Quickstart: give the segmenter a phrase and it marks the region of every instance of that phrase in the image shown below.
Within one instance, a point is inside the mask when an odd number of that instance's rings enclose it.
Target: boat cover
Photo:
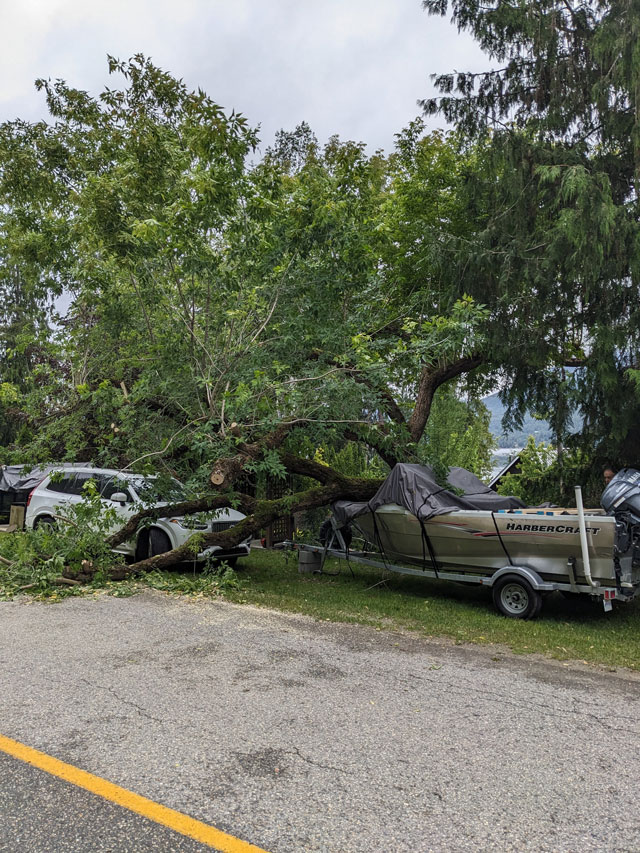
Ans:
[[[392,470],[373,498],[367,502],[338,501],[333,506],[334,513],[339,523],[346,523],[366,513],[374,511],[383,505],[396,504],[405,508],[418,518],[425,520],[437,515],[463,510],[482,510],[495,511],[521,508],[526,505],[517,498],[498,495],[473,474],[463,468],[453,467],[448,471],[448,485],[457,491],[446,488],[439,484],[431,467],[414,464],[398,463]]]

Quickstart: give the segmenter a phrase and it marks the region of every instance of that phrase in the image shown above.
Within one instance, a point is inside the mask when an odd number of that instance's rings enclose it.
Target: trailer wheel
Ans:
[[[542,606],[542,597],[539,592],[535,590],[527,580],[516,575],[506,575],[498,580],[492,590],[494,604],[499,611],[507,617],[519,619],[532,619],[538,615]]]

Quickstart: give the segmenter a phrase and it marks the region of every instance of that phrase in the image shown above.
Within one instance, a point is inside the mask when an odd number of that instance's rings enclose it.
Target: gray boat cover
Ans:
[[[47,474],[51,472],[62,468],[77,467],[82,468],[91,467],[84,463],[64,463],[64,467],[60,464],[50,464],[33,466],[17,465],[0,466],[0,492],[31,490],[42,481]]]
[[[392,470],[373,498],[367,502],[338,501],[333,506],[334,514],[339,522],[344,524],[366,513],[372,512],[385,504],[394,504],[404,507],[416,517],[425,520],[437,515],[463,510],[483,510],[494,511],[521,508],[526,505],[517,498],[498,495],[473,474],[465,469],[456,467],[449,469],[448,484],[464,494],[460,495],[441,486],[436,480],[433,470],[428,466],[399,463]]]

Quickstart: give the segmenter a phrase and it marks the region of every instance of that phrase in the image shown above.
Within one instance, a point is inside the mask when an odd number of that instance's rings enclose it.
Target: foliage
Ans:
[[[347,442],[341,449],[330,445],[325,449],[319,447],[314,455],[314,459],[325,463],[347,476],[377,479],[384,478],[388,473],[388,468],[378,456],[361,444],[353,442]]]
[[[423,102],[427,113],[441,112],[471,145],[480,145],[479,168],[469,174],[470,199],[483,199],[467,253],[449,256],[474,296],[473,280],[494,312],[496,335],[490,343],[499,360],[507,346],[514,354],[503,397],[510,407],[510,422],[518,426],[527,408],[551,420],[556,442],[575,444],[600,459],[637,464],[640,397],[627,372],[638,368],[640,349],[638,241],[639,225],[640,129],[638,103],[640,71],[636,36],[640,19],[637,6],[618,0],[588,4],[561,0],[516,4],[492,1],[481,5],[465,0],[424,0],[428,13],[444,15],[449,7],[459,28],[470,31],[495,64],[488,72],[445,74],[435,77],[442,96]],[[571,436],[571,412],[576,406],[584,418],[581,436]]]
[[[6,270],[19,269],[22,290],[33,297],[39,311],[61,292],[72,305],[65,319],[31,311],[23,347],[41,354],[23,367],[12,406],[22,427],[2,455],[20,461],[89,459],[103,466],[151,470],[158,466],[203,484],[214,460],[234,454],[237,439],[228,426],[237,423],[244,435],[261,436],[283,420],[303,423],[308,445],[339,449],[355,437],[389,457],[410,458],[416,438],[406,426],[424,370],[436,370],[483,348],[490,311],[460,288],[437,260],[445,232],[468,229],[457,198],[468,158],[452,136],[426,136],[419,121],[399,135],[397,150],[389,157],[367,155],[364,145],[332,139],[321,147],[307,126],[280,135],[259,163],[248,162],[257,138],[241,115],[226,115],[203,91],[192,92],[140,55],[126,62],[109,59],[109,69],[124,82],[95,98],[62,82],[40,81],[54,123],[8,122],[0,128],[0,233]],[[254,474],[283,475],[275,453],[253,461]]]
[[[552,447],[544,442],[536,443],[534,437],[530,436],[526,445],[519,454],[519,473],[505,475],[502,479],[498,489],[499,494],[516,496],[529,505],[535,505],[552,499],[545,491],[548,487],[549,477],[556,459],[556,455]]]
[[[60,594],[60,586],[54,583],[64,571],[70,577],[84,572],[87,562],[95,571],[93,583],[99,585],[105,582],[107,570],[122,561],[122,557],[111,551],[105,541],[106,537],[120,522],[114,509],[105,508],[97,492],[94,481],[87,481],[82,500],[66,507],[56,519],[55,526],[44,525],[36,529],[1,535],[0,540],[0,555],[11,563],[0,562],[0,586],[5,594],[12,595],[23,589],[35,590],[41,594]],[[66,594],[71,594],[72,590],[66,589]]]
[[[147,573],[144,578],[143,584],[157,590],[181,594],[218,595],[226,591],[241,591],[245,585],[238,577],[237,573],[231,568],[227,566],[217,567],[210,566],[202,570],[189,575],[184,572],[155,571]]]
[[[498,490],[500,494],[517,496],[527,504],[533,506],[548,502],[561,506],[575,506],[575,485],[581,485],[585,506],[600,507],[600,497],[604,488],[601,466],[595,465],[590,455],[579,449],[574,449],[559,455],[555,449],[544,442],[537,443],[531,435],[519,456],[519,474],[506,474],[501,482]]]

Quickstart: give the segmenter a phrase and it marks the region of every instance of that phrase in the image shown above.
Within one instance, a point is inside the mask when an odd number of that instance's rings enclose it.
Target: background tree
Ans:
[[[469,139],[482,143],[496,181],[483,180],[473,192],[481,192],[488,208],[484,226],[475,236],[467,268],[482,281],[488,304],[502,303],[503,316],[511,315],[514,335],[522,341],[504,394],[515,420],[529,407],[551,417],[559,444],[569,436],[571,407],[578,406],[585,421],[578,444],[595,447],[597,456],[637,464],[639,398],[631,380],[639,362],[638,235],[639,119],[638,102],[640,66],[637,35],[640,13],[634,4],[623,2],[572,3],[549,0],[534,4],[425,1],[428,13],[444,15],[450,7],[456,24],[472,33],[497,67],[481,74],[455,73],[435,77],[443,96],[423,102],[427,113],[442,112]]]
[[[446,74],[435,77],[442,96],[424,102],[426,113],[442,112],[468,139],[483,146],[490,169],[485,179],[471,174],[470,190],[482,198],[486,215],[469,248],[465,267],[485,293],[484,301],[496,308],[502,329],[511,321],[511,334],[505,341],[515,352],[504,394],[515,422],[528,407],[550,417],[560,446],[570,437],[571,409],[577,406],[583,418],[583,428],[572,444],[594,450],[597,458],[637,464],[639,397],[631,379],[639,364],[638,219],[639,117],[638,102],[640,66],[637,35],[640,17],[636,4],[623,2],[578,3],[550,0],[533,4],[428,0],[423,4],[429,13],[444,15],[450,7],[455,23],[472,33],[497,67],[486,72]]]

